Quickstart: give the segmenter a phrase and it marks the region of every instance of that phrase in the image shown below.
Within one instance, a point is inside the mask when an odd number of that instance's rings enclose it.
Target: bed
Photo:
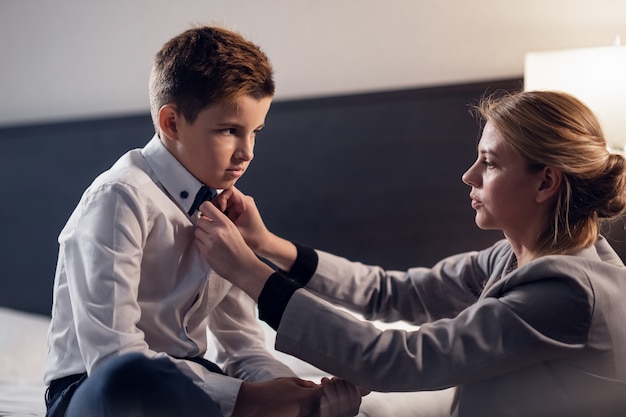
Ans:
[[[501,237],[500,232],[479,230],[474,223],[474,213],[469,204],[468,187],[460,181],[462,173],[476,159],[477,122],[468,112],[468,104],[475,103],[482,95],[499,90],[519,90],[523,84],[521,78],[333,97],[274,102],[255,150],[255,161],[237,187],[254,196],[269,228],[289,239],[359,261],[381,265],[388,269],[404,269],[419,265],[429,266],[446,255],[489,246]],[[0,241],[0,264],[3,273],[0,288],[0,416],[44,416],[42,374],[57,249],[57,236],[86,186],[125,151],[144,145],[154,132],[149,114],[144,113],[89,120],[0,128],[0,178],[0,195],[7,196],[0,204],[0,218],[24,221],[4,221]],[[360,417],[449,416],[450,391],[417,393],[373,393],[364,398]],[[621,222],[605,232],[622,259],[626,259],[626,229]],[[321,372],[291,357],[276,353],[303,377],[317,379]],[[273,332],[267,327],[268,345],[273,346]]]
[[[45,416],[44,393],[45,388],[42,379],[46,350],[46,338],[49,318],[42,315],[0,307],[0,416],[22,417]]]
[[[0,307],[0,417],[45,417],[44,393],[45,389],[42,378],[44,368],[46,349],[46,339],[49,320],[47,316]],[[428,417],[449,416],[450,390],[415,393],[371,393],[363,399],[359,417]],[[277,357],[285,362],[301,377],[317,381],[328,374],[291,356],[273,350],[274,332],[269,327],[264,325],[268,347]],[[207,352],[209,357],[215,352]]]

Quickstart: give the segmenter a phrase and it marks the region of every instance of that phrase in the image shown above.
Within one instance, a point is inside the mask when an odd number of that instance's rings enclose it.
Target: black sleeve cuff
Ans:
[[[318,256],[314,249],[294,243],[297,249],[297,257],[290,271],[285,275],[304,286],[305,286],[315,273],[318,265]]]
[[[277,330],[287,305],[292,296],[298,289],[302,288],[302,286],[281,274],[275,271],[267,280],[258,298],[258,302],[259,318],[269,324],[275,330]]]

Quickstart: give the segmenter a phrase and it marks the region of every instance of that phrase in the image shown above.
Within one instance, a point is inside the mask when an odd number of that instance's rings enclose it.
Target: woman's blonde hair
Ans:
[[[527,161],[529,170],[543,169],[546,165],[562,172],[563,177],[560,190],[554,202],[553,220],[543,234],[538,237],[535,251],[537,255],[573,253],[594,243],[600,232],[600,221],[618,218],[626,208],[626,185],[625,160],[623,156],[609,152],[598,120],[591,110],[579,100],[569,94],[553,91],[527,91],[518,93],[497,94],[483,98],[475,108],[482,119],[490,122],[503,136]]]

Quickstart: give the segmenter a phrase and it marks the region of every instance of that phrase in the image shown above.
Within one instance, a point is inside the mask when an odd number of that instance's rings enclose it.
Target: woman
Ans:
[[[478,158],[462,177],[471,188],[470,196],[479,228],[501,230],[505,238],[488,249],[447,257],[431,268],[412,268],[405,272],[382,270],[294,244],[267,231],[252,200],[233,189],[213,203],[228,212],[231,222],[214,206],[206,203],[195,236],[202,252],[218,273],[258,300],[260,316],[277,330],[277,349],[296,356],[367,389],[379,391],[435,390],[458,386],[450,412],[462,416],[623,416],[626,406],[626,267],[599,232],[601,220],[617,218],[626,208],[625,158],[608,152],[596,116],[578,100],[564,93],[535,91],[486,98],[476,107],[485,124],[478,147]],[[363,314],[367,319],[402,320],[421,325],[418,331],[380,330],[343,313],[322,301],[320,297]],[[258,259],[254,252],[276,264],[282,271],[276,272]]]

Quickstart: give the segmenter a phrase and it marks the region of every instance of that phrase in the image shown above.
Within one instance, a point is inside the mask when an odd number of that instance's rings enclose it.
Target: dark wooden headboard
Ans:
[[[523,87],[521,78],[486,82],[303,100],[278,101],[273,104],[257,143],[255,161],[237,186],[245,192],[253,195],[269,227],[284,237],[354,259],[394,269],[431,265],[440,258],[457,252],[483,248],[501,238],[500,233],[480,231],[476,226],[468,195],[470,189],[461,182],[461,175],[474,160],[479,131],[478,123],[467,109],[483,95],[500,90],[517,90]],[[128,149],[144,146],[153,134],[149,114],[0,129],[0,178],[2,233],[0,241],[0,305],[45,314],[49,314],[57,251],[57,236],[86,186]],[[614,224],[611,236],[622,257],[626,256],[624,226]]]

